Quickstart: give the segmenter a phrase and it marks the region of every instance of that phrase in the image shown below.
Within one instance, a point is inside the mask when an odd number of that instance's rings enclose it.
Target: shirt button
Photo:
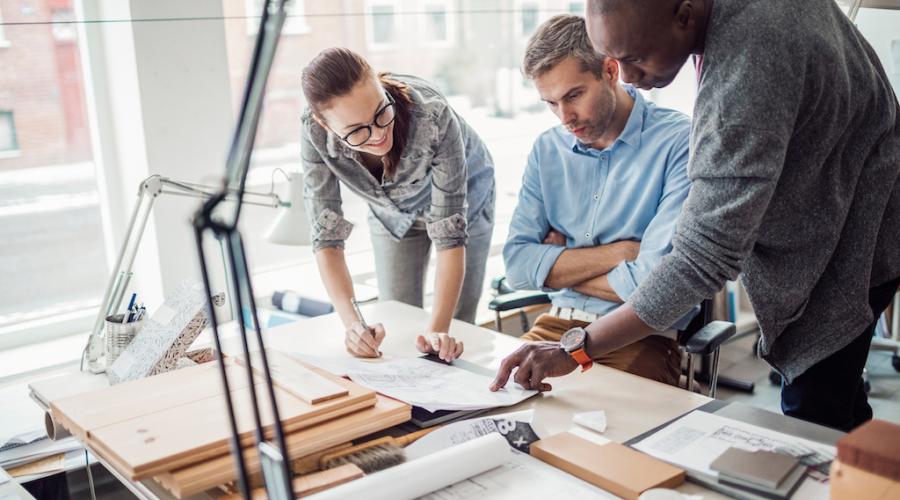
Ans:
[[[585,236],[587,238],[591,238],[591,237],[590,233],[586,233]]]
[[[593,197],[594,200],[599,200],[599,195],[597,194],[596,193]]]
[[[602,155],[599,157],[601,161],[606,161],[606,155]]]

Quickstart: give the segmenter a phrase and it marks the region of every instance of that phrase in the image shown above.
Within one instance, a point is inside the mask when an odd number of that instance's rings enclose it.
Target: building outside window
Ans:
[[[367,28],[367,39],[369,48],[373,50],[383,50],[391,48],[396,45],[398,34],[398,6],[396,2],[388,1],[376,1],[374,0],[367,3],[368,6],[366,14]]]
[[[0,48],[7,47],[9,46],[9,41],[5,39],[4,33],[3,18],[2,5],[0,5]]]
[[[97,174],[99,167],[94,161],[87,115],[79,36],[70,21],[75,20],[72,0],[35,0],[25,3],[0,0],[4,25],[0,27],[0,136],[0,227],[4,227],[4,238],[0,239],[0,342],[0,350],[61,335],[87,331],[102,297],[108,271]]]
[[[431,47],[438,46],[448,46],[453,43],[454,34],[453,13],[450,12],[451,3],[448,1],[425,1],[423,6],[421,15],[422,21],[421,25],[423,42]]]
[[[15,122],[14,124],[13,113],[10,111],[0,110],[0,155],[18,151],[19,149],[18,143],[16,137]]]
[[[539,16],[540,10],[539,5],[535,2],[521,2],[520,26],[522,37],[529,37],[538,26],[539,24]]]

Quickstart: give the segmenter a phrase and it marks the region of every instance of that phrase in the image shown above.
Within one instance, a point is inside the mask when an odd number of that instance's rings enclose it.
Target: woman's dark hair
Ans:
[[[348,94],[356,84],[373,75],[372,67],[360,56],[347,48],[334,47],[323,50],[303,69],[301,79],[302,90],[309,106],[315,116],[324,121],[321,112],[333,98]],[[393,126],[393,145],[384,164],[384,176],[391,179],[407,142],[410,123],[412,103],[407,85],[388,77],[386,73],[380,73],[377,79],[394,101],[396,117]]]

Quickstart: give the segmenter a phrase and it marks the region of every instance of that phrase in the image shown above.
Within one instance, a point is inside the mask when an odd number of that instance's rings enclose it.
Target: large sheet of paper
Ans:
[[[385,356],[372,361],[349,357],[331,357],[299,356],[302,360],[338,375],[345,375],[358,384],[412,405],[421,407],[430,412],[441,410],[472,410],[510,406],[518,403],[537,393],[510,382],[507,387],[493,393],[488,389],[493,377],[472,371],[418,357],[404,358]]]
[[[368,500],[403,500],[417,498],[436,490],[497,467],[503,463],[508,449],[507,442],[497,434],[492,433],[424,457],[397,465],[325,491],[311,498],[322,500],[335,500],[364,498]]]
[[[40,439],[46,438],[46,433],[44,427],[44,411],[40,408],[30,399],[27,385],[13,385],[0,390],[0,438],[0,451],[28,444]]]
[[[787,454],[798,458],[808,471],[807,478],[795,494],[794,498],[828,498],[828,468],[837,451],[834,447],[702,411],[693,411],[643,440],[635,444],[634,448],[686,469],[691,473],[698,473],[715,480],[719,474],[710,468],[710,464],[731,446],[751,451],[763,450]]]
[[[406,448],[407,459],[411,460],[438,455],[441,451],[488,434],[497,433],[504,437],[509,445],[505,459],[500,466],[443,488],[422,498],[429,500],[467,500],[471,499],[514,500],[560,498],[577,500],[615,497],[592,485],[528,455],[528,446],[546,433],[535,420],[533,410],[524,411],[468,420],[450,424],[427,435]]]

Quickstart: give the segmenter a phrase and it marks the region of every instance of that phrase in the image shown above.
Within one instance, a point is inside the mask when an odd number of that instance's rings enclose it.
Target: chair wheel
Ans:
[[[895,371],[900,372],[900,355],[894,354],[891,361],[893,367]]]
[[[769,374],[769,380],[772,385],[779,385],[779,387],[782,383],[782,377],[777,371],[773,370],[771,370]]]

